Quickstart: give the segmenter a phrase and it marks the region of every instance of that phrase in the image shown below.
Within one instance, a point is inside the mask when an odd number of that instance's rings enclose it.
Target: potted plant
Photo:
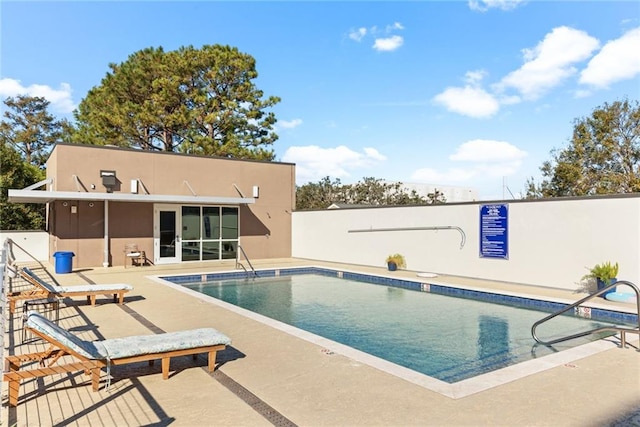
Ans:
[[[394,271],[398,269],[396,268],[405,268],[406,266],[405,257],[401,254],[397,253],[395,254],[389,255],[386,260],[389,272],[390,271]]]
[[[597,264],[589,269],[589,274],[585,275],[582,279],[595,279],[597,284],[597,289],[600,290],[607,286],[617,282],[617,276],[619,268],[618,263],[613,264],[608,261],[605,263]],[[614,287],[601,296],[603,297],[610,293],[615,292],[616,288]]]

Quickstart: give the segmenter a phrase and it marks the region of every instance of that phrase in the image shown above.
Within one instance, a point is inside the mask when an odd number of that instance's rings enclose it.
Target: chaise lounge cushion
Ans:
[[[92,342],[83,340],[52,322],[39,313],[31,310],[27,315],[26,327],[27,326],[45,335],[49,336],[76,353],[88,359],[96,359],[105,360],[107,353],[100,341]]]
[[[125,284],[106,284],[84,285],[77,285],[66,287],[58,286],[43,279],[30,269],[25,267],[21,270],[41,286],[41,287],[54,294],[64,294],[75,293],[84,294],[88,292],[93,292],[95,291],[109,293],[116,293],[122,290],[133,290],[132,286]]]
[[[97,284],[93,285],[75,285],[67,287],[63,286],[55,286],[59,290],[56,292],[60,294],[81,293],[87,293],[96,291],[108,293],[116,293],[121,290],[131,290],[134,288],[130,285],[124,284]]]
[[[51,337],[75,352],[88,359],[97,359],[101,360],[116,359],[149,354],[159,354],[179,350],[220,345],[228,345],[232,342],[229,337],[212,328],[204,328],[152,335],[134,336],[90,342],[81,339],[47,319],[38,312],[30,311],[27,318],[27,326]]]
[[[172,351],[203,347],[208,347],[218,345],[228,345],[232,342],[227,336],[212,328],[197,329],[166,333],[154,335],[135,336],[110,339],[105,340],[101,342],[111,359],[123,358],[145,354],[164,353]]]

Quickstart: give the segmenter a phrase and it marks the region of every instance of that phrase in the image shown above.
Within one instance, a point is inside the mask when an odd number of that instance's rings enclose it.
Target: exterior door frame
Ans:
[[[154,223],[153,227],[154,233],[154,264],[173,264],[182,262],[182,254],[181,243],[182,239],[181,232],[181,223],[182,207],[178,204],[154,204]],[[175,216],[174,230],[161,230],[161,217],[167,213],[173,213]],[[171,232],[172,236],[166,235],[167,232]],[[170,236],[172,238],[170,243],[168,243]]]

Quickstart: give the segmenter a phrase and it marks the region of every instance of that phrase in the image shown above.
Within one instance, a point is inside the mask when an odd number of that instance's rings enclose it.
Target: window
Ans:
[[[239,213],[237,207],[202,206],[182,206],[182,261],[192,261],[226,259],[232,259],[236,257],[239,235]]]
[[[220,207],[203,207],[203,239],[220,239]]]
[[[222,239],[238,239],[238,208],[222,207]]]

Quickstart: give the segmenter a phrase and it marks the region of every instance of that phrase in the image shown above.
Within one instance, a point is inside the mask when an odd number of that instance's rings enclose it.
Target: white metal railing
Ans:
[[[0,325],[1,329],[0,338],[0,366],[3,367],[0,371],[0,395],[4,384],[3,376],[5,363],[5,334],[7,331],[7,308],[8,283],[10,279],[8,268],[15,267],[9,265],[10,243],[10,239],[6,239],[0,251],[0,281],[1,285],[0,304]],[[2,419],[2,409],[0,404],[0,419]]]

